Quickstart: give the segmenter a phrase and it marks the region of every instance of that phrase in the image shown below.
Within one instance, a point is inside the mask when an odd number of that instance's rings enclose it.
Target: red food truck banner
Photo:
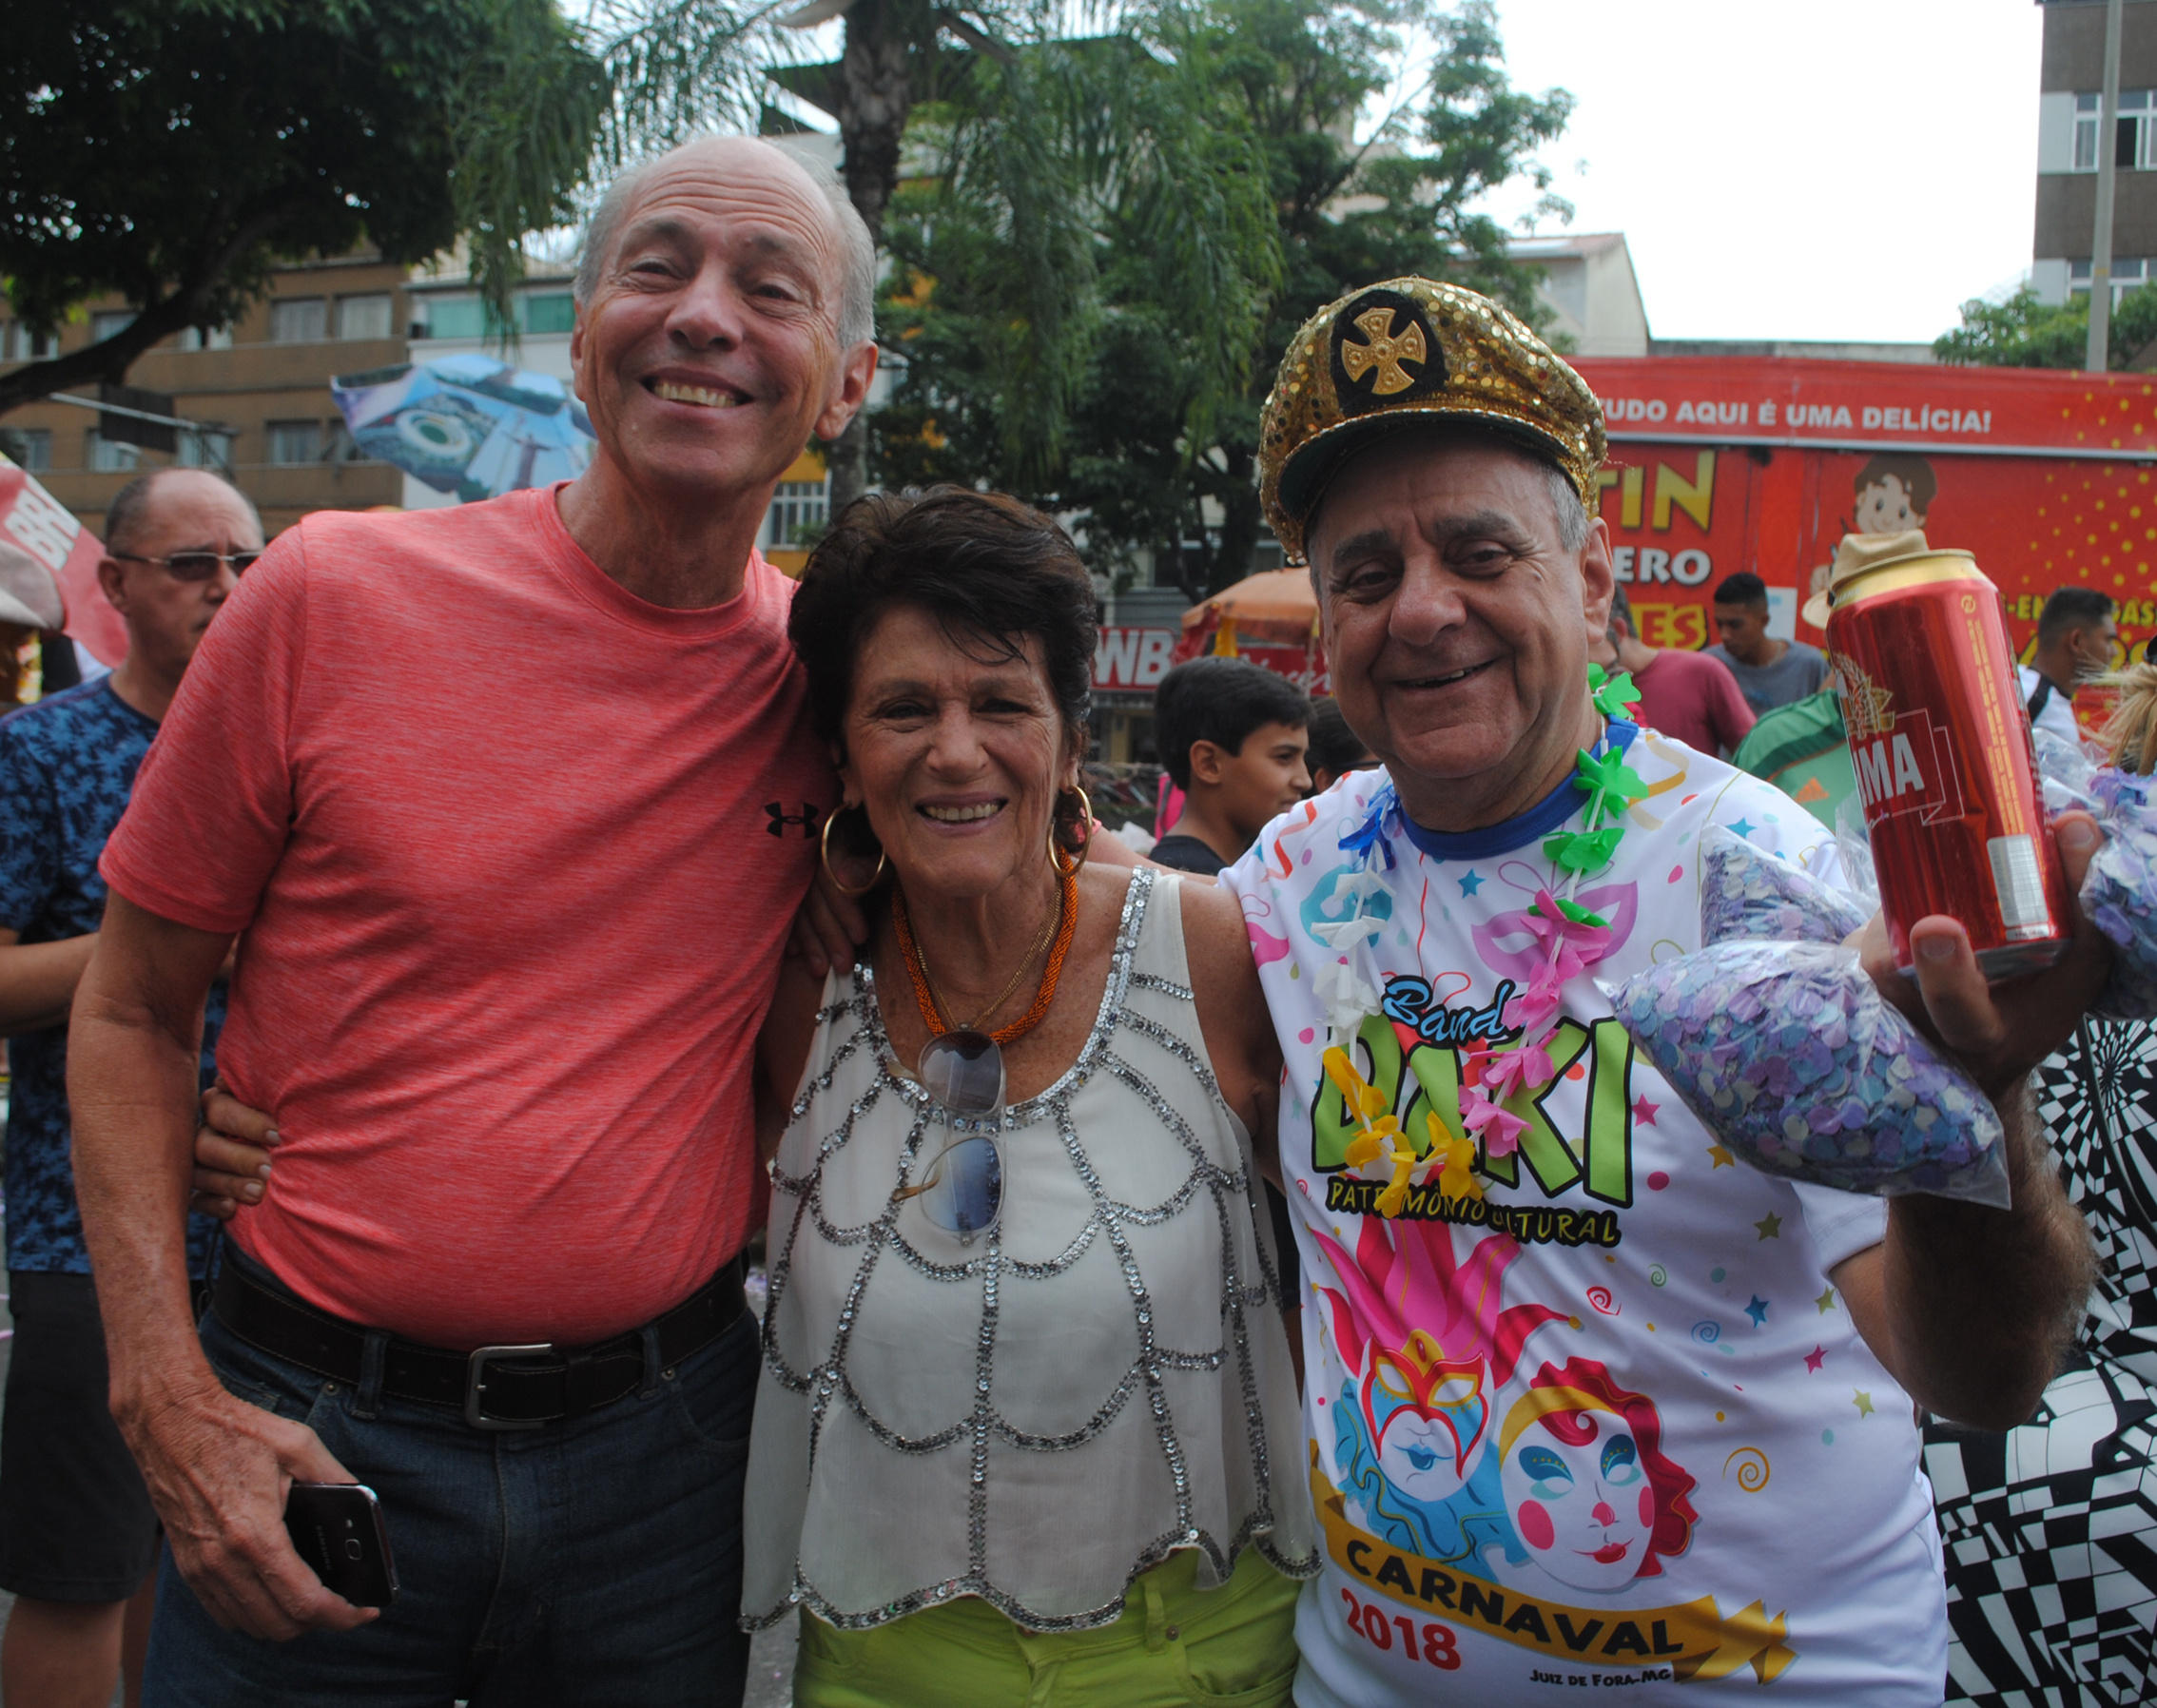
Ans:
[[[2123,658],[2157,631],[2157,378],[1770,359],[1604,359],[1579,362],[1609,414],[1610,459],[1599,476],[1598,513],[1610,528],[1615,572],[1649,644],[1692,649],[1714,641],[1711,592],[1728,574],[1750,570],[1768,585],[1776,632],[1822,643],[1798,614],[1803,599],[1821,584],[1842,535],[1924,530],[1934,546],[1968,549],[2002,592],[2018,657],[2028,660],[2044,597],[2059,586],[2089,585],[2117,599]],[[2099,708],[2087,692],[2076,703],[2086,719]]]
[[[1714,439],[1718,442],[1801,447],[1895,445],[1920,451],[1998,454],[2031,452],[2088,458],[2128,454],[2157,457],[2157,380],[2142,375],[2089,376],[2073,372],[1781,359],[1647,358],[1582,359],[1575,365],[1599,394],[1612,438]]]

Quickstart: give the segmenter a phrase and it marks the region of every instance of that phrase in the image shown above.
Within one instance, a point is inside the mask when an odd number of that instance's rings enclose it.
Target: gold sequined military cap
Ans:
[[[1290,344],[1263,410],[1259,456],[1262,504],[1291,563],[1304,561],[1303,527],[1340,461],[1354,448],[1420,419],[1482,423],[1546,456],[1570,478],[1592,512],[1596,496],[1594,476],[1606,456],[1603,414],[1593,392],[1575,371],[1506,309],[1472,290],[1419,278],[1400,278],[1350,293],[1312,316]]]

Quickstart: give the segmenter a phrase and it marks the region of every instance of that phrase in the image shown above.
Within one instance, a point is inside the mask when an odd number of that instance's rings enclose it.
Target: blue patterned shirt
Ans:
[[[0,718],[0,926],[14,930],[23,943],[56,941],[99,930],[107,893],[96,864],[128,800],[139,765],[157,732],[156,723],[126,705],[101,678]],[[6,1261],[10,1271],[89,1272],[69,1158],[70,1123],[65,1083],[68,1028],[61,1026],[9,1039],[12,1079],[6,1134]],[[220,981],[209,993],[200,1074],[206,1087],[214,1072],[211,1051],[224,1013],[225,988]],[[189,1222],[190,1270],[199,1274],[212,1223],[198,1215]]]

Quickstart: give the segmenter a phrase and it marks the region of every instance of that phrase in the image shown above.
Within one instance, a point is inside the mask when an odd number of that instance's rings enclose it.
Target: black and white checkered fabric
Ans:
[[[1953,1640],[1946,1699],[2004,1708],[2076,1708],[2157,1702],[2157,1294],[2150,1286],[2157,1264],[2157,1026],[2090,1022],[2090,1050],[2050,1058],[2040,1071],[2040,1107],[2059,1154],[2070,1193],[2084,1210],[2096,1242],[2102,1273],[2071,1367],[2050,1385],[2036,1417],[2006,1435],[1967,1432],[1935,1423],[1928,1427],[1924,1460],[1934,1485],[1944,1548]]]

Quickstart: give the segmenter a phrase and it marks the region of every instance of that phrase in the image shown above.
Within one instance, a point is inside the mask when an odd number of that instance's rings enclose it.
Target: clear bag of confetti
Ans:
[[[2070,809],[2088,810],[2097,818],[2108,838],[2085,876],[2078,899],[2082,910],[2115,949],[2111,977],[2089,1011],[2097,1018],[2119,1020],[2157,1019],[2157,807],[2151,805],[2152,778],[2094,763],[2088,748],[2041,728],[2032,733],[2047,806],[2053,814]]]
[[[1858,795],[1854,790],[1836,809],[1834,832],[1845,884],[1852,895],[1868,910],[1879,910],[1877,878]]]
[[[1864,925],[1870,913],[1838,889],[1813,878],[1784,858],[1764,852],[1728,829],[1714,825],[1700,838],[1700,904],[1703,945],[1743,940],[1839,943]]]
[[[2091,773],[2087,786],[2107,839],[2087,871],[2078,899],[2083,912],[2114,947],[2113,967],[2107,984],[2089,1011],[2098,1018],[2121,1020],[2157,1019],[2157,806],[2150,802],[2152,779],[2108,767]]]
[[[1879,993],[1853,950],[1834,944],[1738,939],[1661,962],[1624,981],[1611,993],[1617,1018],[1690,1109],[1722,1143],[1763,1173],[1879,1196],[1921,1193],[2007,1208],[2010,1194],[1998,1114],[1972,1080],[1941,1057]]]

